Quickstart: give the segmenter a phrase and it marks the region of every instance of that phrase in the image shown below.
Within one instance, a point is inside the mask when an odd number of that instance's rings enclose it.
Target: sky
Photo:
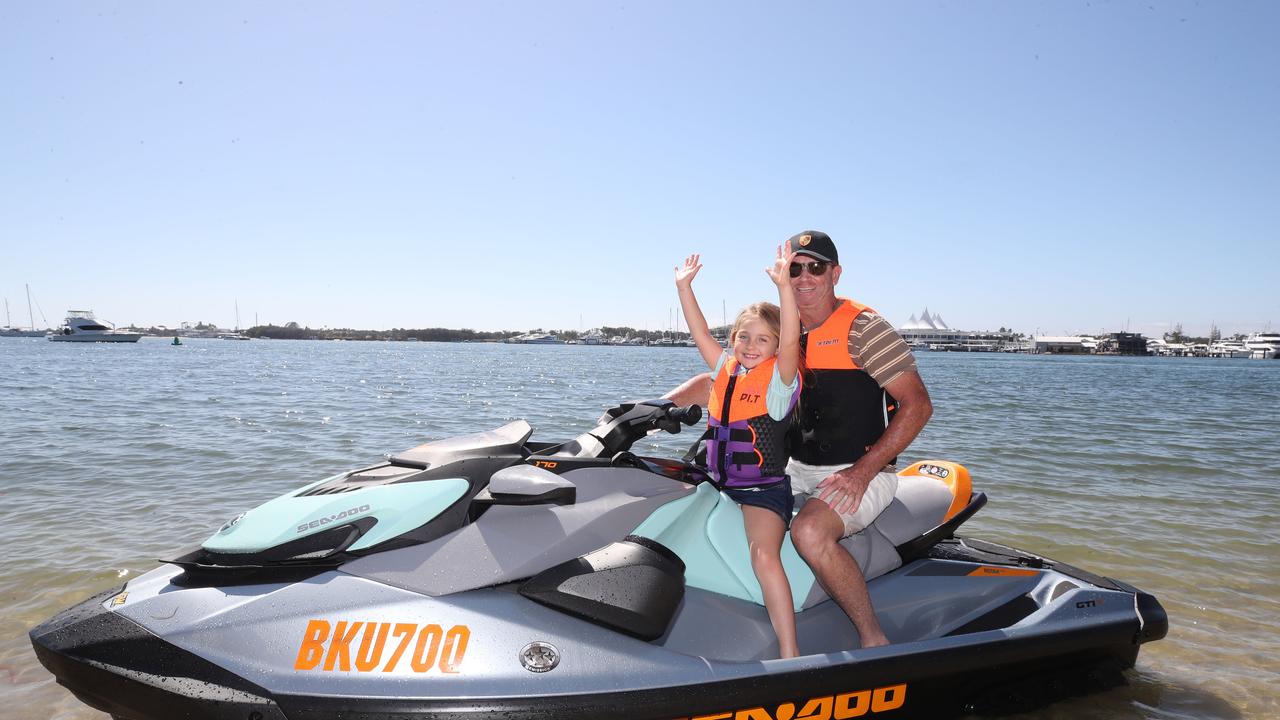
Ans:
[[[844,270],[838,289],[900,325],[927,308],[958,329],[1010,328],[1039,335],[1128,330],[1158,336],[1179,323],[1190,335],[1280,328],[1280,42],[1280,2],[1253,2],[631,2],[13,2],[0,3],[0,287],[15,325],[28,325],[25,285],[31,288],[36,325],[58,324],[66,309],[90,309],[117,325],[237,324],[297,322],[312,327],[582,330],[601,325],[663,330],[678,322],[672,269],[695,251],[705,264],[694,285],[711,324],[777,292],[764,272],[780,242],[804,229],[821,229],[835,238]]]

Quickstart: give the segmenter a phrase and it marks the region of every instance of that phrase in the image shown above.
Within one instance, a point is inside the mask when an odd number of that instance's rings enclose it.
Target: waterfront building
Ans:
[[[926,307],[921,316],[911,315],[907,323],[898,328],[899,333],[908,344],[915,350],[985,352],[1021,349],[1014,339],[1013,333],[997,331],[973,331],[957,330],[950,328],[940,314],[931,314]]]
[[[1096,339],[1088,336],[1036,336],[1034,342],[1034,353],[1071,354],[1090,354],[1096,352],[1098,345]]]
[[[1101,353],[1135,356],[1144,356],[1149,354],[1147,346],[1148,340],[1142,334],[1126,332],[1113,332],[1103,339],[1099,346],[1097,351]]]

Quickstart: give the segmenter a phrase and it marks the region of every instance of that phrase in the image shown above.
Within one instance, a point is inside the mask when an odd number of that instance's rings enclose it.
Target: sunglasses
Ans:
[[[799,278],[803,271],[807,270],[811,276],[818,277],[824,275],[831,264],[823,261],[805,262],[804,263],[794,262],[790,264],[789,271],[790,278]]]

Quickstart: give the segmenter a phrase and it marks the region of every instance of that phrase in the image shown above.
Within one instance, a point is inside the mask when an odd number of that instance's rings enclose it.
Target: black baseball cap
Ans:
[[[788,241],[788,246],[790,250],[798,254],[807,255],[816,259],[834,264],[839,264],[837,250],[831,238],[824,232],[813,230],[807,230],[791,237]]]

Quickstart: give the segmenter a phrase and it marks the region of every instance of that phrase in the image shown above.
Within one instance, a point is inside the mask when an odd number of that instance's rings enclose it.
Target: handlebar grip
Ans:
[[[694,404],[686,407],[673,407],[668,412],[669,417],[687,426],[692,426],[701,420],[702,416],[702,408],[698,405]]]

